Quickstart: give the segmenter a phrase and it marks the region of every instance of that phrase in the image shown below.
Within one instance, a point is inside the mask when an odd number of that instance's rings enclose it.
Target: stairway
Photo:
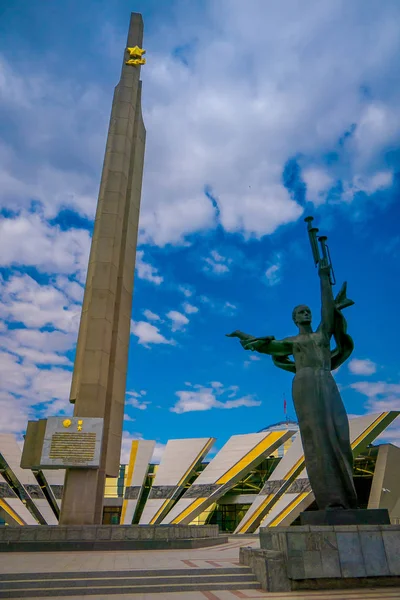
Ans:
[[[64,596],[130,594],[206,591],[260,589],[259,584],[248,567],[237,567],[225,568],[176,569],[116,571],[98,572],[32,573],[0,575],[0,598],[60,597]]]

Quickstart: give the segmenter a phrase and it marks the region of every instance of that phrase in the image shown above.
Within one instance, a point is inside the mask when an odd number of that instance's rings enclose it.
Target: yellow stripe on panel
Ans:
[[[260,442],[237,463],[216,481],[216,484],[223,484],[227,483],[243,470],[247,466],[268,448],[275,443],[287,433],[286,429],[285,431],[277,431],[269,433],[269,435]]]
[[[214,510],[217,505],[216,501],[209,506],[189,523],[187,524],[192,525],[202,525],[206,524],[207,521],[211,514]]]
[[[290,479],[294,474],[299,474],[295,472],[302,470],[305,466],[305,462],[304,455],[302,455],[295,464],[288,472],[283,478],[286,481]]]
[[[313,492],[303,492],[295,497],[283,511],[272,520],[268,527],[274,527],[280,524],[293,509],[296,508],[305,497]]]
[[[254,522],[264,510],[270,501],[274,498],[275,494],[269,494],[269,495],[265,497],[265,498],[257,509],[246,522],[244,522],[242,526],[239,530],[238,533],[246,533],[250,527],[251,527]]]
[[[269,511],[272,507],[278,500],[282,494],[279,491],[274,494],[269,494],[262,502],[255,512],[250,516],[248,520],[243,523],[241,527],[238,531],[238,533],[246,533],[251,527],[262,512],[266,510]],[[291,479],[295,479],[299,474],[305,467],[304,455],[302,455],[291,468],[282,479],[287,482]],[[271,506],[268,505],[271,503]]]
[[[193,511],[197,508],[205,501],[209,498],[206,497],[202,497],[204,498],[199,498],[197,499],[192,503],[174,519],[173,518],[172,524],[178,524],[184,519]]]
[[[156,513],[152,518],[149,523],[150,525],[154,525],[164,509],[170,501],[170,499],[166,499]]]
[[[138,452],[139,440],[132,441],[129,463],[128,464],[128,472],[126,480],[125,489],[131,485],[137,453]],[[124,499],[121,514],[120,523],[123,525],[126,513],[128,502],[129,501]]]
[[[190,474],[196,465],[203,456],[206,456],[207,453],[210,448],[214,443],[215,442],[215,438],[210,438],[209,440],[200,452],[182,477],[179,481],[177,485],[177,487],[178,487],[184,484],[186,479]]]
[[[200,460],[205,456],[211,447],[215,442],[215,438],[210,438],[209,440],[201,450],[196,457],[177,484],[177,489],[185,483],[188,477],[191,473]],[[150,521],[150,525],[156,524],[158,520],[167,506],[172,503],[173,499],[166,499],[153,517]]]
[[[361,434],[357,437],[355,441],[351,444],[353,451],[357,449],[357,445],[358,447],[362,441],[380,424],[390,413],[388,412],[384,412]]]
[[[0,499],[0,507],[18,523],[20,525],[24,527],[25,523],[19,516],[5,501]]]

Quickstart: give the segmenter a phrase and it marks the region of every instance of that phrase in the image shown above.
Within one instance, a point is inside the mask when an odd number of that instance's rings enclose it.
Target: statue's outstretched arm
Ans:
[[[290,355],[293,351],[291,342],[287,340],[275,340],[274,336],[269,336],[257,338],[253,337],[238,330],[230,334],[227,334],[227,337],[238,337],[244,349],[248,350],[257,351],[261,353],[278,356],[283,356]]]

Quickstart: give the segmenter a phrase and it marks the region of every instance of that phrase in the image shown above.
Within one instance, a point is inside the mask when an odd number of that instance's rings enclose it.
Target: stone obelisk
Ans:
[[[145,129],[142,117],[140,67],[145,61],[142,57],[143,22],[140,14],[132,13],[120,80],[115,88],[88,268],[70,396],[70,402],[74,404],[74,417],[99,417],[104,419],[104,429],[99,469],[80,468],[67,470],[61,509],[60,524],[101,524],[102,520],[105,476],[117,477],[119,470],[125,398],[133,286],[145,144]]]

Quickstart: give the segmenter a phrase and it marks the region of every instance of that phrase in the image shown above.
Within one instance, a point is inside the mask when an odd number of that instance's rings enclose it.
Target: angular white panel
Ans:
[[[220,451],[199,476],[192,486],[176,504],[164,520],[163,523],[185,524],[189,523],[199,514],[235,485],[239,480],[257,464],[267,457],[295,433],[289,429],[281,431],[266,431],[258,433],[232,436]]]
[[[171,507],[176,496],[180,493],[196,466],[205,456],[214,442],[214,438],[199,438],[197,439],[190,439],[172,440],[168,441],[154,480],[152,488],[140,519],[140,524],[155,524],[160,522]]]
[[[28,469],[22,469],[20,466],[22,451],[13,434],[0,434],[0,451],[12,472],[16,478],[23,487],[28,497],[33,503],[47,524],[56,524],[58,523],[52,510],[45,497],[37,481],[32,472]]]
[[[121,524],[131,524],[142,493],[149,466],[155,447],[155,441],[145,440],[134,440],[132,443],[132,449],[129,463],[127,466],[128,472],[126,482],[125,496],[121,516]]]
[[[47,482],[50,487],[57,504],[60,509],[61,507],[61,502],[62,498],[60,492],[62,493],[66,473],[65,469],[59,469],[47,470],[47,469],[42,471],[43,474]]]
[[[264,511],[268,509],[272,502],[278,498],[283,492],[279,494],[279,490],[287,489],[291,481],[300,473],[304,470],[305,466],[303,458],[303,449],[300,435],[298,432],[294,441],[273,472],[237,527],[234,533],[249,533],[254,531],[258,526],[263,516]]]
[[[23,502],[16,496],[11,497],[5,497],[2,499],[6,505],[8,505],[11,509],[26,525],[38,525],[37,521],[34,518]],[[0,473],[0,484],[5,484],[6,488],[8,485]]]

